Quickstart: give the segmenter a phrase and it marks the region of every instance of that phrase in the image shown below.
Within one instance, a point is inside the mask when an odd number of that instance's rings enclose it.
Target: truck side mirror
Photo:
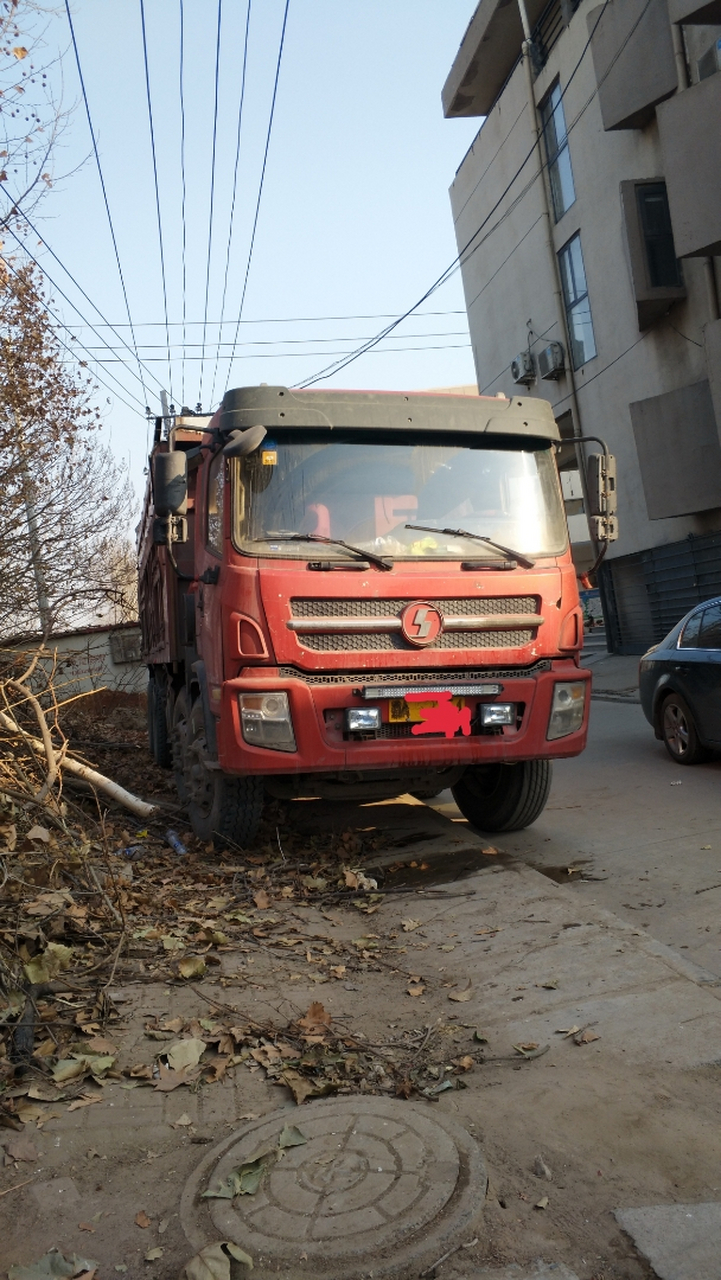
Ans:
[[[239,457],[246,456],[256,450],[268,434],[266,428],[260,424],[243,430],[236,429],[231,432],[227,442],[223,448],[224,457]]]
[[[587,485],[589,504],[589,523],[596,539],[600,541],[615,541],[618,537],[616,473],[616,458],[608,453],[588,455]]]
[[[153,461],[153,491],[155,512],[158,516],[185,515],[187,511],[187,493],[188,489],[187,472],[187,456],[182,450],[155,454]]]

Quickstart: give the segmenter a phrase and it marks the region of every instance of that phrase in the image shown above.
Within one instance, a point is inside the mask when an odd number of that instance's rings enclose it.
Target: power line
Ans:
[[[147,104],[149,123],[154,181],[159,247],[165,323],[168,347],[168,391],[172,396],[172,373],[170,353],[170,341],[168,323],[168,311],[165,260],[160,201],[157,162],[150,84],[144,0],[139,0],[141,21]]]
[[[209,207],[206,273],[203,334],[203,345],[205,345],[209,300],[211,260],[216,167],[217,128],[219,95],[219,80],[222,14],[222,0],[218,0],[215,68],[214,85],[214,101],[211,164],[211,177]],[[204,364],[201,362],[198,399],[202,404],[202,391]]]
[[[241,81],[236,134],[236,148],[234,165],[233,180],[225,263],[223,287],[220,312],[220,320],[218,324],[218,340],[220,341],[222,327],[225,322],[224,317],[228,283],[236,201],[239,166],[241,148],[242,124],[248,56],[249,34],[252,0],[248,0],[246,15]],[[210,403],[213,403],[219,363],[218,355],[216,355],[210,399]]]
[[[138,355],[128,297],[112,218],[93,125],[85,85],[77,42],[69,4],[69,0],[65,0],[65,6],[85,110],[87,119],[107,217],[113,246],[114,253],[134,349],[139,368],[140,380],[143,385],[144,396],[147,401],[147,394],[143,381],[142,369]]]
[[[426,291],[418,301],[373,339],[359,348],[346,359],[325,367],[311,378],[304,381],[301,385],[307,387],[336,373],[370,350],[410,315],[449,279],[453,272],[465,262],[464,254],[470,256],[473,244],[497,210],[537,149],[538,139],[533,144],[498,198],[480,225],[446,269]],[[560,96],[563,100],[585,57],[597,28],[611,0],[605,0],[602,7],[580,55]],[[653,1],[647,0],[644,7],[606,71],[600,83],[606,78]],[[528,183],[529,190],[547,165],[541,162],[539,173]],[[590,100],[597,94],[598,84]],[[570,126],[567,131],[567,136],[572,131]],[[578,122],[581,112],[574,123]]]
[[[243,347],[300,345],[336,343],[340,341],[347,342],[359,341],[356,335],[337,335],[328,338],[289,338],[253,340],[236,345]],[[448,331],[415,333],[400,335],[391,335],[389,341],[404,340],[418,338],[467,337],[469,331],[465,328],[459,331]],[[144,343],[141,348],[146,351],[152,350],[165,349],[164,344]],[[207,345],[199,342],[184,343],[184,349],[189,350],[200,348],[204,350]],[[228,347],[234,345],[229,341],[217,343],[218,347]],[[103,347],[115,353],[120,350],[105,343]],[[172,343],[170,349],[176,349],[180,344]],[[90,348],[94,350],[102,350],[103,348]]]
[[[118,349],[111,346],[103,336],[86,318],[77,306],[50,276],[39,261],[30,251],[25,243],[9,225],[5,229],[10,233],[26,255],[37,265],[48,282],[85,322],[85,327],[90,329],[100,340],[108,351],[113,353]],[[98,309],[82,288],[49,247],[45,246],[80,291],[97,311]],[[138,374],[126,363],[127,370],[135,379],[141,383],[144,395],[144,401],[147,401],[146,387],[142,375]],[[131,350],[122,338],[120,334],[116,334],[127,350]],[[148,374],[158,382],[157,376],[147,369]],[[25,216],[26,223],[35,231],[35,229]],[[85,351],[90,353],[90,349],[80,342]],[[63,324],[67,331],[71,332],[70,328]],[[81,341],[72,335],[75,341]],[[128,394],[133,394],[124,387]]]
[[[180,0],[180,35],[179,58],[179,89],[181,134],[180,145],[181,193],[181,218],[182,226],[181,259],[182,311],[183,341],[185,344],[186,330],[187,282],[187,261],[186,256],[187,244],[185,146],[185,112],[184,89],[184,0]],[[185,400],[185,362],[184,357],[181,364],[181,405]]]
[[[89,328],[108,347],[109,345],[100,333],[98,328],[109,327],[127,351],[134,355],[139,367],[139,375],[134,374],[132,368],[128,371],[140,382],[147,402],[147,390],[142,374],[143,364],[138,350],[148,344],[138,343],[132,330],[134,346],[130,346],[118,331],[118,328],[131,326],[113,326],[106,318],[103,313],[54,251],[47,243],[27,216],[23,213],[23,220],[38,238],[44,249],[58,264],[80,293],[104,322],[101,326],[88,321],[84,325],[75,327]],[[57,290],[79,316],[85,321],[85,316],[52,279],[39,261],[29,250],[24,242],[9,227],[7,228],[24,251],[39,267],[52,286]],[[162,385],[152,370],[145,370],[160,386]],[[73,326],[64,326],[70,331]]]
[[[373,314],[339,315],[288,317],[262,318],[241,321],[241,325],[305,323],[317,323],[329,321],[392,319],[396,313],[375,313]],[[459,315],[466,315],[464,308],[450,310],[417,312],[417,318]],[[203,319],[191,321],[169,321],[169,328],[178,327],[186,322],[188,326],[202,326]],[[165,327],[164,321],[139,322],[136,328]],[[207,323],[221,325],[236,324],[236,320],[220,320]],[[107,322],[109,327],[116,329],[128,327],[122,323],[114,325]]]
[[[286,0],[280,39],[267,133],[253,224],[241,298],[236,325],[235,338],[238,336],[245,299],[252,260],[268,157],[276,104],[280,72],[289,10],[290,0]],[[229,381],[234,357],[231,352],[226,383],[226,390]]]
[[[375,354],[396,354],[406,352],[431,351],[455,349],[470,349],[470,342],[457,344],[443,344],[394,348],[381,348],[375,350]],[[251,353],[234,356],[234,360],[269,360],[307,359],[315,353],[311,352],[273,352],[269,353]],[[123,363],[119,358],[113,357],[101,360],[97,357],[92,357],[103,366],[114,363]],[[187,362],[198,361],[203,361],[204,355],[186,356]],[[148,357],[151,362],[165,362],[165,357]],[[349,353],[338,352],[329,353],[340,356]]]
[[[44,309],[62,329],[67,328],[62,321],[55,313],[33,286],[33,292]],[[93,376],[113,395],[117,396],[128,409],[134,413],[139,412],[122,397],[118,395],[98,374],[94,372]],[[112,372],[107,373],[120,387],[128,395],[139,405],[144,416],[146,407],[129,391],[122,385]],[[69,352],[73,359],[73,364],[78,364],[77,352],[60,338],[56,331],[55,338],[64,349]],[[70,333],[71,340],[85,352],[95,364],[100,363],[76,336]],[[20,280],[20,274],[7,257],[4,261],[7,268]]]

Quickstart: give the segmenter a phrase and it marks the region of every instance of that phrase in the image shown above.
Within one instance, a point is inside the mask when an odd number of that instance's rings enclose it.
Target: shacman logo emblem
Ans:
[[[402,634],[407,641],[417,647],[424,647],[433,643],[443,631],[443,618],[440,612],[435,606],[419,602],[415,602],[405,607],[401,614],[401,622]]]

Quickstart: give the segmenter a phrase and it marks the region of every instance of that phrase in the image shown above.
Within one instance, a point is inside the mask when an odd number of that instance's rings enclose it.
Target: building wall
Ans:
[[[147,686],[147,668],[141,659],[140,628],[135,624],[124,624],[112,628],[96,627],[49,637],[45,644],[45,650],[49,657],[42,662],[45,668],[55,663],[54,687],[59,701],[84,693],[103,689],[130,694],[144,693]],[[3,651],[26,655],[34,653],[40,642],[36,637],[31,637],[6,644]]]
[[[649,510],[630,406],[710,379],[704,347],[704,329],[715,317],[710,309],[706,267],[699,257],[687,257],[682,265],[686,296],[675,300],[648,329],[641,330],[620,184],[664,177],[664,156],[655,112],[644,127],[604,129],[593,57],[589,44],[589,15],[600,12],[597,0],[582,0],[534,83],[534,98],[539,103],[557,78],[563,91],[576,201],[550,230],[545,215],[537,152],[527,159],[535,138],[535,123],[528,98],[526,69],[519,61],[459,168],[450,193],[459,251],[483,227],[463,261],[462,273],[480,393],[518,393],[510,372],[511,359],[530,342],[534,355],[551,340],[564,341],[552,257],[580,230],[597,354],[575,373],[582,434],[603,436],[617,457],[620,537],[608,552],[609,561],[721,529],[721,483],[716,504],[686,515],[659,515],[659,500]],[[557,382],[538,381],[522,393],[549,398],[558,419],[572,408],[570,377],[566,374]],[[674,468],[674,445],[682,458],[686,431],[692,435],[696,424],[691,420],[679,423],[679,433],[664,431],[663,458],[656,464]],[[692,72],[697,55],[721,28],[685,27]],[[719,136],[719,120],[697,120],[697,129]],[[614,13],[627,11],[625,0],[611,0]],[[655,52],[645,44],[638,53],[651,60]],[[676,99],[671,97],[659,111],[672,108]]]

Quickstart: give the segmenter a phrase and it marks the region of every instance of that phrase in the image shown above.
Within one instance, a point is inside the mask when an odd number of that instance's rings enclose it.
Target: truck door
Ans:
[[[212,459],[208,468],[203,505],[203,514],[198,545],[198,588],[196,606],[196,632],[198,653],[204,662],[209,685],[220,686],[223,678],[223,663],[220,588],[225,530],[226,481],[227,461],[220,451]]]

